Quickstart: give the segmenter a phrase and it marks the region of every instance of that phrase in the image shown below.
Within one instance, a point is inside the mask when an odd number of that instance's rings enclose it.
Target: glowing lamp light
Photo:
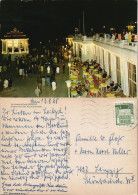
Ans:
[[[134,31],[134,26],[132,25],[128,25],[128,30],[132,32]]]
[[[66,80],[68,81],[65,81],[67,85],[68,91],[68,96],[70,99],[70,90],[71,84],[71,80]]]
[[[66,80],[68,81],[65,81],[67,85],[68,88],[72,87],[71,86],[71,80]]]
[[[115,28],[110,28],[110,32],[111,31],[115,30]]]
[[[71,63],[68,63],[68,67],[71,67]]]

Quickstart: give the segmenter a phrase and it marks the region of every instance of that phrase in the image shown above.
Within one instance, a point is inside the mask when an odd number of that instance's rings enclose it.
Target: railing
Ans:
[[[126,40],[116,40],[108,38],[98,37],[96,37],[92,36],[94,37],[80,36],[75,36],[73,39],[73,41],[80,41],[78,42],[83,41],[81,42],[86,41],[94,41],[99,42],[113,46],[125,49],[133,50],[133,51],[137,52],[137,42],[129,42]]]

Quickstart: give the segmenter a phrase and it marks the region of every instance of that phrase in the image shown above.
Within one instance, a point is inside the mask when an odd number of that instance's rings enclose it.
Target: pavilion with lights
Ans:
[[[16,56],[18,57],[25,56],[28,54],[29,54],[29,46],[28,42],[29,38],[27,38],[27,36],[22,32],[21,32],[15,28],[14,29],[6,34],[2,40],[1,38],[2,44],[2,53],[5,58],[7,58],[10,54],[11,56],[11,60],[14,61]]]

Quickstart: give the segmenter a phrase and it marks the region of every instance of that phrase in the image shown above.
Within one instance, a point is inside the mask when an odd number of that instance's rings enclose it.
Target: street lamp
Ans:
[[[71,64],[69,61],[68,65],[69,69],[69,75],[70,77],[70,72]]]
[[[71,84],[71,80],[66,80],[68,81],[65,81],[67,85],[68,91],[68,96],[70,99],[70,90]]]

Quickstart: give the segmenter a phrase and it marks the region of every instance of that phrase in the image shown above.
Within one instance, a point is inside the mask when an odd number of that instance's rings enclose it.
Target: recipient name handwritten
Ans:
[[[86,158],[86,156],[92,160],[95,161],[95,166],[93,166],[87,165],[89,161],[83,166],[78,164],[76,167],[76,172],[78,176],[82,175],[83,181],[86,184],[96,185],[115,184],[113,185],[122,184],[132,184],[136,182],[135,175],[127,170],[124,169],[123,164],[120,164],[120,166],[115,166],[117,165],[110,164],[111,159],[113,158],[112,162],[114,162],[116,157],[120,159],[124,160],[126,156],[128,156],[132,154],[132,150],[129,148],[131,147],[126,144],[127,143],[126,138],[124,135],[119,135],[115,133],[111,133],[111,134],[104,136],[103,134],[95,135],[88,135],[90,136],[85,135],[77,134],[75,138],[75,148],[74,152],[77,156]],[[94,159],[99,159],[100,164],[97,164],[96,160]],[[106,165],[104,162],[105,160],[107,163]],[[108,162],[106,156],[107,158],[108,155]]]

